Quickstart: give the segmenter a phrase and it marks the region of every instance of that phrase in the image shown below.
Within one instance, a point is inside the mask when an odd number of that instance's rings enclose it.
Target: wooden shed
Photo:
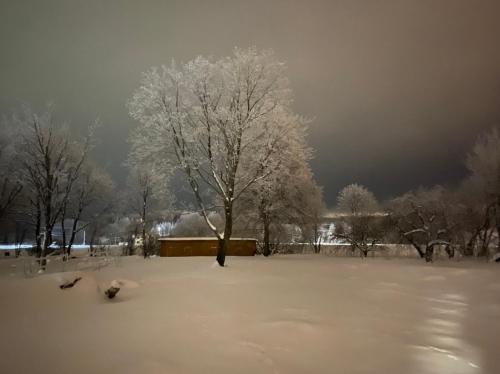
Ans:
[[[160,238],[160,256],[163,257],[190,256],[217,256],[218,242],[217,238],[205,237],[182,237],[172,238]],[[256,239],[246,238],[232,238],[231,237],[226,255],[229,256],[254,256],[256,252]]]

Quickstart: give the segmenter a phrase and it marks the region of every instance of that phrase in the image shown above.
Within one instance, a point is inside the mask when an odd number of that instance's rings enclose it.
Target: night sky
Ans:
[[[332,206],[339,189],[352,181],[364,184],[383,200],[421,185],[454,184],[465,175],[464,157],[479,132],[500,123],[500,1],[475,0],[315,1],[238,0],[218,1],[107,1],[0,0],[0,113],[7,114],[27,102],[40,111],[47,102],[54,102],[58,118],[68,120],[77,132],[98,116],[103,124],[99,131],[100,143],[95,151],[95,158],[105,166],[120,185],[127,171],[122,165],[128,152],[127,137],[135,123],[129,118],[125,104],[139,83],[141,73],[152,66],[170,63],[172,59],[186,61],[200,54],[218,57],[229,55],[235,46],[244,47],[272,48],[281,60],[286,62],[295,97],[295,111],[313,119],[309,132],[309,144],[316,150],[312,166],[318,183],[323,186],[327,203]]]

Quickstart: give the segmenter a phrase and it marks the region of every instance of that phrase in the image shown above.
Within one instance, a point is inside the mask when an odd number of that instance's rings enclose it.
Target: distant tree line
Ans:
[[[292,111],[292,93],[283,65],[272,52],[250,48],[244,50],[236,49],[231,56],[219,60],[199,57],[185,64],[149,69],[128,104],[129,113],[138,123],[130,136],[131,151],[126,162],[130,174],[123,189],[116,189],[109,175],[91,160],[97,123],[92,123],[80,138],[53,118],[51,109],[39,115],[28,109],[4,119],[0,128],[0,240],[4,242],[32,242],[35,255],[44,257],[51,249],[51,245],[56,239],[63,254],[69,255],[79,232],[85,231],[91,247],[98,243],[126,243],[125,254],[140,253],[146,258],[158,251],[157,239],[159,235],[214,236],[219,242],[217,261],[223,267],[228,242],[232,236],[249,236],[258,238],[264,256],[279,252],[292,236],[295,242],[306,243],[318,254],[325,236],[321,229],[325,210],[322,190],[316,183],[309,165],[313,153],[306,143],[307,120]],[[364,256],[376,249],[378,243],[401,242],[411,244],[419,256],[431,262],[438,247],[450,255],[489,257],[500,250],[500,139],[497,129],[480,136],[467,158],[468,177],[456,188],[437,186],[408,192],[387,202],[379,203],[369,190],[358,184],[348,185],[338,195],[338,209],[345,214],[336,224],[333,238],[348,244]],[[180,181],[185,185],[192,197],[191,202],[177,201],[172,185]],[[160,232],[162,225],[169,228],[168,233]],[[53,235],[57,226],[60,236]]]
[[[337,225],[334,237],[344,241],[359,250],[365,257],[369,251],[376,250],[375,244],[383,242],[388,243],[401,242],[411,244],[420,257],[431,262],[437,248],[443,249],[451,258],[455,255],[489,257],[500,251],[500,138],[497,128],[480,135],[467,157],[466,164],[468,175],[459,185],[453,188],[438,186],[427,188],[422,187],[404,194],[382,204],[378,203],[372,193],[362,186],[355,184],[345,187],[338,196],[338,209],[350,214]],[[377,216],[374,212],[382,213]]]
[[[0,220],[2,227],[3,241],[11,241],[19,243],[29,240],[34,241],[34,251],[37,256],[45,256],[54,240],[54,227],[59,224],[61,231],[61,236],[58,240],[64,254],[69,254],[74,243],[77,233],[85,228],[96,229],[98,219],[107,208],[107,195],[113,187],[110,177],[89,159],[89,154],[93,146],[93,137],[97,122],[88,126],[87,133],[80,139],[73,137],[67,126],[55,122],[50,109],[42,114],[37,114],[25,107],[21,112],[3,119],[1,126],[1,137],[0,170],[2,182],[0,193]],[[14,239],[8,236],[15,231]],[[67,222],[71,222],[71,227],[66,227]]]
[[[199,57],[184,64],[151,69],[143,75],[143,80],[128,104],[130,114],[139,124],[130,137],[131,151],[126,163],[131,173],[123,191],[116,191],[108,175],[89,159],[93,144],[95,125],[89,126],[88,133],[78,140],[65,126],[55,123],[50,112],[38,115],[28,110],[5,120],[2,129],[1,169],[3,184],[0,191],[0,218],[3,232],[10,235],[21,225],[29,237],[16,235],[15,242],[32,239],[37,256],[45,256],[54,240],[54,227],[61,226],[62,238],[57,239],[64,253],[70,253],[77,232],[85,228],[90,234],[91,245],[105,232],[128,242],[126,253],[133,254],[139,245],[145,258],[156,252],[154,224],[172,218],[172,195],[170,181],[181,177],[191,189],[194,205],[189,207],[202,217],[210,234],[219,240],[217,260],[223,267],[228,242],[233,234],[257,236],[262,243],[262,253],[267,256],[277,250],[283,232],[287,225],[299,225],[303,241],[309,241],[319,253],[321,242],[319,232],[323,207],[322,190],[315,182],[308,164],[313,151],[305,143],[306,120],[294,113],[291,106],[293,98],[283,63],[277,60],[273,52],[251,49],[236,49],[231,56],[217,60]],[[178,216],[178,231],[196,231],[192,226],[200,222],[191,215],[191,224],[187,224],[188,217]],[[66,225],[72,226],[67,236]]]

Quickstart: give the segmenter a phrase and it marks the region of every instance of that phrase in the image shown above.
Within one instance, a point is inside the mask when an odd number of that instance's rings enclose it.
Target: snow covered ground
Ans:
[[[500,265],[474,262],[438,262],[430,265],[415,259],[367,259],[296,255],[291,256],[229,258],[227,268],[214,267],[210,258],[155,258],[148,260],[132,257],[97,271],[47,274],[27,279],[4,272],[0,277],[0,373],[349,373],[454,373],[500,373]],[[122,280],[125,286],[112,301],[104,298],[103,292],[112,280]],[[58,284],[77,275],[83,278],[72,288],[60,291]]]
[[[35,245],[31,244],[0,244],[0,251],[5,250],[27,249],[29,249],[33,247]],[[74,250],[88,249],[91,247],[87,244],[73,244],[71,248]],[[58,248],[57,245],[51,245],[50,247],[54,248]]]

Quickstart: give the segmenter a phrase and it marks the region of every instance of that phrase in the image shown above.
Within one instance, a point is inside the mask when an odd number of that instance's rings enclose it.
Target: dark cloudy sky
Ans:
[[[229,55],[234,46],[272,48],[287,65],[295,94],[297,112],[315,119],[309,131],[309,142],[317,152],[312,165],[318,182],[324,186],[326,201],[331,204],[340,188],[353,181],[365,184],[382,199],[421,185],[457,182],[464,174],[463,159],[478,132],[500,123],[500,0],[433,0],[299,1],[273,0],[183,1],[0,0],[0,112],[6,114],[24,102],[39,108],[47,101],[55,102],[58,117],[68,119],[77,130],[98,115],[103,123],[99,135],[103,138],[95,154],[119,182],[126,172],[121,165],[128,151],[126,139],[134,123],[127,115],[125,103],[139,83],[140,73],[152,66],[176,60],[185,62],[199,54],[219,56]]]

